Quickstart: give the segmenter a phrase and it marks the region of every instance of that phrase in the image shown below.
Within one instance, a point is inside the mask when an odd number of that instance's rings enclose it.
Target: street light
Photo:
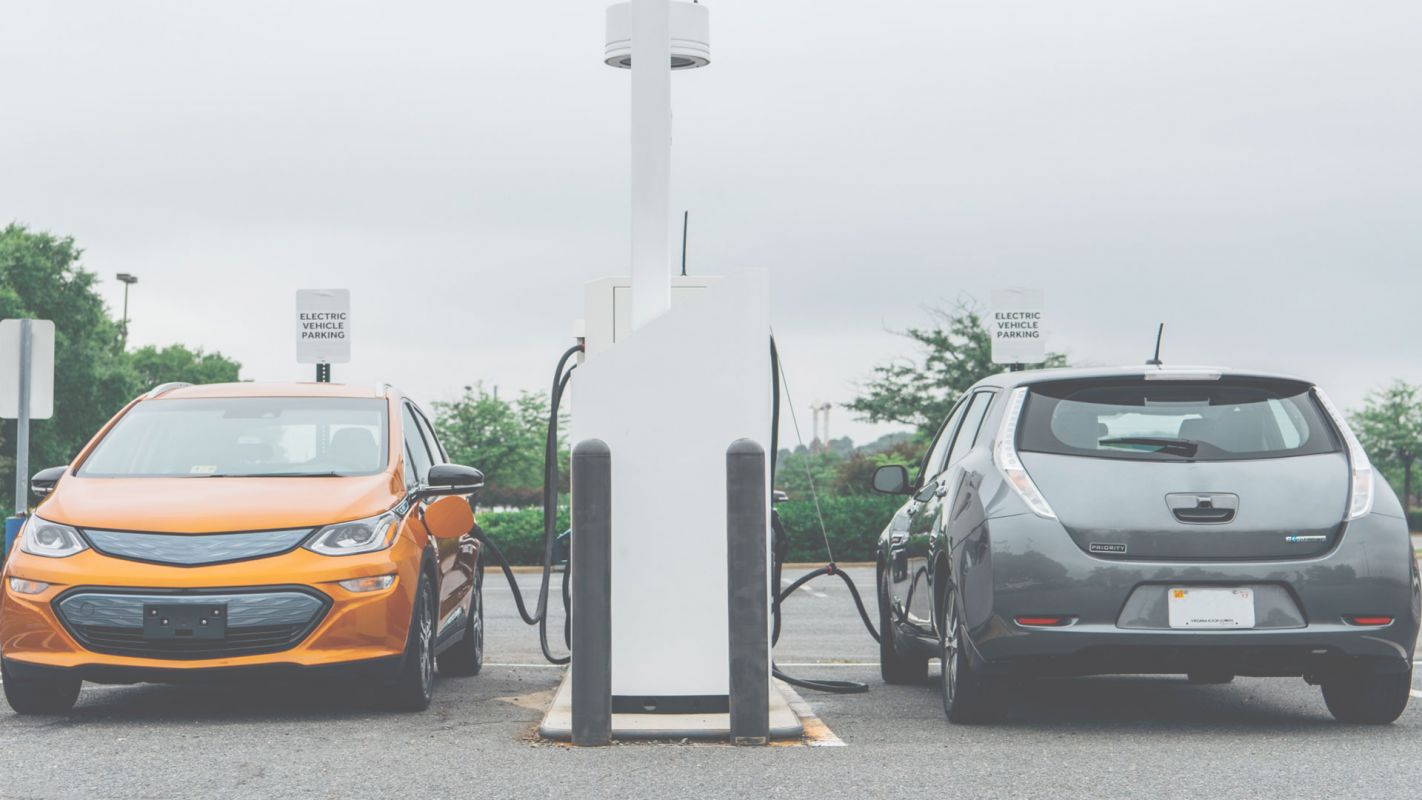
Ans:
[[[138,279],[136,276],[128,273],[118,273],[115,277],[124,284],[124,296],[121,329],[121,351],[126,350],[126,342],[127,338],[129,321],[128,314],[128,298],[130,286],[137,283]]]

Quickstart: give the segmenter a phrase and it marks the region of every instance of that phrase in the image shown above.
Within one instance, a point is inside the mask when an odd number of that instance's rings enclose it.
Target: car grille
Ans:
[[[284,530],[202,534],[149,533],[85,529],[84,536],[95,550],[106,555],[123,559],[184,566],[196,566],[245,560],[278,554],[294,549],[312,532],[310,528]]]
[[[328,597],[303,588],[282,588],[248,591],[223,590],[174,592],[80,589],[63,593],[54,604],[59,617],[81,645],[94,652],[126,656],[186,660],[218,658],[278,652],[298,645],[322,619],[331,603]],[[144,604],[188,604],[225,604],[227,613],[224,639],[145,639],[143,625]]]

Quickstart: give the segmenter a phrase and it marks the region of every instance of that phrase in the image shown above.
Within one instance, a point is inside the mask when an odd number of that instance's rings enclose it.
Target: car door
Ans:
[[[439,634],[442,635],[462,620],[461,612],[466,611],[464,602],[472,585],[473,567],[468,553],[472,547],[469,535],[455,539],[434,539],[439,577],[437,592],[439,600]],[[425,484],[429,469],[436,462],[445,462],[444,457],[422,413],[410,401],[402,403],[402,425],[408,456],[417,484]],[[433,498],[419,500],[421,507],[427,505]],[[419,514],[410,514],[407,519],[417,519]]]
[[[922,463],[912,497],[904,511],[908,518],[905,527],[892,531],[889,546],[891,599],[900,621],[914,631],[926,636],[932,631],[931,598],[928,606],[930,613],[924,614],[924,597],[928,595],[926,567],[928,551],[932,531],[931,521],[924,513],[936,487],[929,478],[937,473],[936,467],[945,458],[966,405],[960,400],[940,429]]]
[[[932,492],[922,512],[924,524],[930,531],[927,549],[927,591],[920,592],[927,603],[920,602],[919,614],[927,614],[934,621],[933,632],[937,634],[935,601],[938,595],[938,582],[949,576],[935,574],[940,561],[939,554],[951,549],[952,533],[962,534],[957,523],[971,505],[965,503],[981,480],[981,475],[965,468],[967,457],[983,439],[982,427],[996,392],[990,389],[972,392],[952,442],[936,476],[929,480]]]

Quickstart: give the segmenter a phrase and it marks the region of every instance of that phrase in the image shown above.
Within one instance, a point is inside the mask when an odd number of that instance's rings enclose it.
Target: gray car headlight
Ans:
[[[303,546],[307,549],[327,556],[340,556],[367,553],[384,549],[392,545],[397,518],[393,513],[386,512],[372,517],[325,526],[317,531]]]
[[[36,516],[31,518],[25,527],[21,539],[21,548],[24,552],[34,555],[55,558],[67,557],[86,550],[88,546],[75,528],[69,526],[51,522]]]

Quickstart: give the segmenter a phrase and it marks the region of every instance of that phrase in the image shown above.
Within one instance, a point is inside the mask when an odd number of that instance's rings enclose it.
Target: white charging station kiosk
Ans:
[[[710,63],[707,7],[685,0],[629,0],[608,9],[606,64],[632,70],[631,275],[597,280],[587,285],[582,359],[572,389],[571,439],[576,461],[579,444],[593,442],[610,465],[609,580],[611,738],[728,735],[734,597],[728,600],[728,526],[737,507],[728,497],[728,447],[770,449],[773,379],[770,353],[768,275],[759,270],[714,277],[672,277],[670,255],[670,72]],[[768,629],[762,650],[758,628],[750,661],[738,655],[738,681],[765,682],[771,736],[799,735],[799,721],[771,682]],[[565,681],[541,732],[560,737],[573,727],[559,711],[577,712],[573,680]],[[769,505],[762,500],[749,525],[765,544],[753,553],[757,575],[769,575]],[[579,610],[575,604],[572,674],[579,673]],[[573,484],[575,561],[580,538],[576,512],[580,498],[576,464]],[[771,588],[766,581],[753,602],[769,608]],[[769,498],[769,470],[753,489]]]

